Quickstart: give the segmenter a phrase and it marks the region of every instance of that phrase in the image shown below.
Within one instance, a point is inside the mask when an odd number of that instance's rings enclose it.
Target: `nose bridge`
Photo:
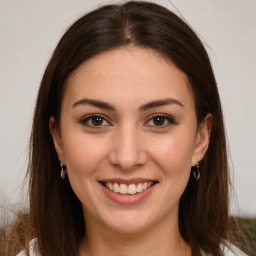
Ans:
[[[143,165],[146,160],[146,153],[143,148],[140,131],[136,126],[130,123],[128,123],[119,127],[116,132],[114,140],[113,149],[111,153],[111,160],[113,164],[118,165],[121,169],[126,170],[130,170],[139,165]]]

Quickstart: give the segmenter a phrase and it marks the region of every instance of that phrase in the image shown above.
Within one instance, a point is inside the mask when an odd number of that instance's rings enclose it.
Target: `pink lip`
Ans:
[[[135,184],[149,182],[154,182],[155,180],[148,179],[138,178],[133,178],[131,179],[111,179],[101,180],[101,182],[109,182],[113,184],[115,183],[120,184],[124,184],[128,185],[131,184]]]
[[[144,200],[151,195],[152,192],[155,187],[155,185],[153,185],[147,189],[141,192],[139,192],[133,195],[123,194],[116,193],[110,190],[103,185],[102,184],[102,188],[107,197],[113,201],[119,204],[128,205],[135,204],[140,202]],[[123,183],[123,181],[120,183],[127,184],[132,184],[130,183]],[[137,183],[133,181],[132,183]],[[109,182],[111,182],[110,180]]]

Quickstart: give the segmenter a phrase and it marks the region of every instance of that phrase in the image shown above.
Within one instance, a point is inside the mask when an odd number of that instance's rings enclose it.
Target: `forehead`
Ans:
[[[64,96],[64,101],[70,101],[69,104],[84,97],[89,98],[95,98],[99,100],[110,101],[118,103],[119,98],[121,102],[132,103],[146,103],[142,101],[151,101],[160,98],[173,97],[179,100],[186,101],[189,105],[193,104],[194,99],[186,75],[169,60],[165,57],[152,50],[141,48],[133,47],[131,48],[121,48],[108,51],[97,55],[84,62],[68,79],[66,92]]]

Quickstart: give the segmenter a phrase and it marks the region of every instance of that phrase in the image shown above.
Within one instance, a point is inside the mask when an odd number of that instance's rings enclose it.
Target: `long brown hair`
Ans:
[[[208,55],[200,40],[193,30],[179,17],[164,7],[148,2],[131,1],[120,5],[110,5],[104,6],[83,16],[74,23],[62,37],[55,50],[45,71],[39,90],[34,116],[30,148],[30,161],[28,171],[30,179],[30,209],[26,239],[27,249],[29,240],[36,235],[41,255],[46,256],[71,256],[78,255],[79,242],[87,234],[80,202],[74,193],[68,180],[61,180],[59,162],[48,127],[50,116],[54,116],[59,126],[62,99],[65,92],[67,78],[85,61],[101,52],[120,47],[132,46],[152,49],[168,58],[181,70],[186,74],[195,99],[195,103],[198,125],[209,112],[213,115],[212,129],[209,147],[207,152],[200,164],[201,176],[199,182],[191,176],[185,191],[180,200],[179,217],[179,224],[181,235],[191,246],[193,255],[201,255],[200,248],[216,256],[221,255],[220,244],[229,239],[228,199],[229,189],[228,169],[225,136],[221,105],[216,83]]]

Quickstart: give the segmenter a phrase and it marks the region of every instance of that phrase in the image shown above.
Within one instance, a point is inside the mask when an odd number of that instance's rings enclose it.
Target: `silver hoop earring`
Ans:
[[[196,180],[199,180],[200,176],[200,170],[199,161],[196,165],[195,169],[193,170],[193,174]]]
[[[60,175],[62,179],[65,179],[67,173],[66,168],[65,164],[64,166],[60,161],[61,171]]]

